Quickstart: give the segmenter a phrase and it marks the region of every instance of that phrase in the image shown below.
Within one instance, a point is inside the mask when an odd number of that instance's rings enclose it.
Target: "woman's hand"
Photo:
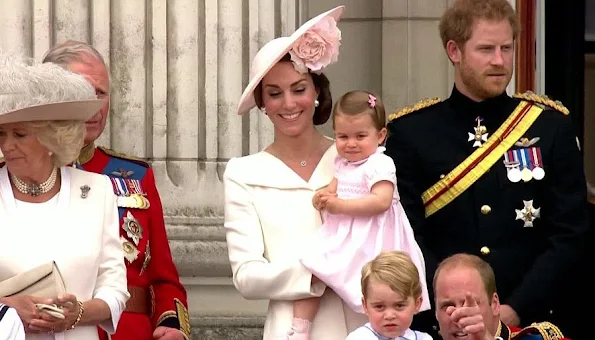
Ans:
[[[59,319],[43,311],[39,312],[39,317],[32,320],[29,326],[32,330],[39,332],[51,333],[56,332],[62,332],[70,328],[76,321],[80,312],[78,302],[76,296],[65,293],[67,294],[62,294],[55,299],[51,300],[50,304],[55,304],[63,310],[64,319]]]
[[[46,304],[51,304],[53,300],[52,299],[35,297],[31,296],[11,296],[13,297],[8,297],[3,300],[5,304],[15,309],[21,320],[27,333],[34,333],[38,331],[31,327],[31,322],[36,319],[40,318],[40,312],[35,305],[39,303]]]

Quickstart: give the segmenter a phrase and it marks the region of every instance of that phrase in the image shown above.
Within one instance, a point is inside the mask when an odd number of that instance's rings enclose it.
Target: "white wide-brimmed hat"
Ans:
[[[0,112],[0,125],[4,124],[13,123],[39,121],[56,121],[65,120],[86,121],[99,111],[104,103],[104,100],[85,100],[62,102],[50,103],[32,106],[16,109],[6,112]]]
[[[242,115],[250,111],[256,104],[254,96],[254,91],[263,78],[277,62],[289,53],[296,69],[300,72],[305,73],[309,71],[319,73],[327,66],[336,61],[340,44],[341,32],[335,25],[339,20],[345,6],[338,6],[309,20],[301,26],[289,37],[282,37],[271,40],[260,49],[254,58],[250,71],[250,80],[239,100],[238,109],[238,114]]]
[[[52,121],[67,120],[86,121],[99,111],[106,101],[97,99],[93,86],[82,76],[71,72],[56,64],[50,63],[38,63],[26,57],[0,53],[0,124],[39,121]]]

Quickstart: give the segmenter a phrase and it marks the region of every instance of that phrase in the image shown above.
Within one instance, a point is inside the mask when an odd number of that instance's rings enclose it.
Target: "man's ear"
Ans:
[[[491,307],[493,315],[499,317],[500,310],[500,306],[499,297],[497,293],[494,293],[491,300]]]
[[[446,45],[446,52],[449,58],[453,64],[455,64],[459,63],[462,59],[462,51],[458,44],[454,41],[453,40],[449,40]]]

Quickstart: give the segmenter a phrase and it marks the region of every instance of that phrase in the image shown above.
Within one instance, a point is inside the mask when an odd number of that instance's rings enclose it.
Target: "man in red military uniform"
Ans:
[[[156,186],[153,170],[146,162],[100,147],[95,147],[94,142],[104,130],[109,110],[109,76],[102,56],[91,46],[85,43],[74,41],[68,41],[51,49],[44,58],[44,62],[53,62],[82,75],[95,87],[98,98],[105,100],[105,104],[98,113],[86,123],[85,145],[81,151],[76,166],[85,170],[110,176],[117,199],[121,240],[124,251],[127,270],[128,287],[131,297],[119,322],[116,334],[109,336],[99,329],[101,339],[124,340],[181,340],[190,338],[190,328],[187,307],[186,290],[180,282],[178,273],[172,258],[165,227],[161,201]]]

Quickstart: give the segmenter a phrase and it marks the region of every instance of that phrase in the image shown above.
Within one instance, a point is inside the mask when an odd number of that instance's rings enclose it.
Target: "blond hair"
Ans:
[[[450,39],[460,46],[464,45],[471,37],[474,25],[478,20],[483,19],[491,21],[497,21],[508,20],[512,28],[513,34],[513,38],[516,39],[520,30],[518,20],[514,10],[511,5],[507,0],[457,0],[454,4],[445,11],[441,18],[439,26],[440,37],[445,48]]]
[[[436,284],[441,272],[457,268],[466,268],[475,269],[478,273],[483,283],[489,301],[491,302],[491,297],[497,292],[495,276],[493,269],[486,261],[475,255],[460,253],[451,256],[443,260],[439,265],[435,272],[433,279],[433,285],[434,295],[436,292]]]
[[[422,286],[420,281],[419,272],[416,266],[406,252],[400,251],[386,251],[380,253],[376,258],[369,262],[362,268],[361,287],[364,298],[368,296],[368,290],[371,281],[386,284],[395,292],[406,298],[411,297],[417,299],[421,297],[422,293]]]
[[[52,152],[52,159],[55,167],[60,167],[64,165],[70,164],[77,159],[84,142],[85,129],[84,122],[80,121],[66,120],[68,121],[41,121],[27,122],[23,123],[27,128],[31,129],[38,140],[42,145]]]
[[[335,126],[335,116],[340,115],[355,116],[361,114],[366,114],[371,116],[375,126],[378,131],[385,127],[386,123],[385,109],[384,105],[379,97],[371,92],[363,90],[356,90],[345,93],[337,102],[333,110],[333,129]],[[368,101],[372,100],[370,96],[374,97],[374,106]]]

